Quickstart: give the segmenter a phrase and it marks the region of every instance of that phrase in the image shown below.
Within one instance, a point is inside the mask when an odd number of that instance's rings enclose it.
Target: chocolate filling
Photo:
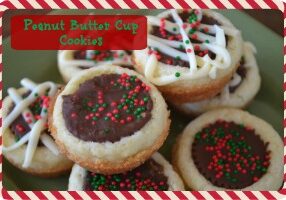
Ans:
[[[195,135],[194,141],[192,145],[192,156],[195,164],[200,173],[215,186],[231,189],[241,189],[251,185],[262,177],[266,172],[269,166],[270,152],[267,150],[268,142],[263,142],[260,137],[256,134],[254,129],[237,124],[233,122],[228,122],[219,120],[214,123],[208,125]]]
[[[151,112],[153,107],[153,103],[149,93],[150,87],[145,85],[142,81],[135,76],[129,76],[125,74],[120,75],[116,74],[109,74],[95,77],[81,84],[78,90],[73,94],[63,96],[63,102],[62,109],[66,127],[72,134],[80,139],[85,141],[104,142],[108,141],[113,142],[119,141],[123,137],[130,136],[143,127],[151,118]]]
[[[12,123],[11,122],[10,128],[12,132],[15,136],[15,140],[17,141],[31,131],[31,130],[28,123],[27,123],[21,113]],[[41,106],[43,102],[43,101],[40,96],[39,98],[37,98],[35,102],[30,105],[29,108],[34,116],[39,116],[41,112]],[[9,115],[11,113],[15,106],[14,102],[8,112]],[[22,95],[23,98],[25,98],[31,93],[30,91]],[[40,140],[37,146],[41,146],[43,145]],[[49,134],[48,128],[43,131]]]
[[[124,173],[120,174],[108,175],[104,175],[93,173],[88,171],[84,184],[84,190],[87,191],[110,191],[110,190],[114,191],[147,190],[168,190],[169,187],[167,182],[167,178],[164,174],[163,167],[152,159],[149,159],[142,165],[138,167],[131,171]]]
[[[97,50],[96,52],[96,56],[94,57],[93,61],[112,61],[114,59],[115,53],[113,51],[107,50],[101,51]],[[86,51],[84,50],[77,50],[79,51],[74,51],[73,58],[76,60],[85,60],[86,58]],[[124,68],[134,69],[133,68],[133,67],[127,64],[121,64],[120,66]],[[132,53],[132,51],[127,50],[125,51],[130,57]],[[79,66],[80,69],[87,69],[90,67],[83,66]],[[116,55],[119,56],[123,56],[121,55]]]
[[[247,74],[247,70],[245,66],[245,61],[243,57],[242,57],[240,61],[239,66],[236,71],[236,72],[241,78],[242,79],[238,85],[232,86],[229,87],[229,91],[230,93],[234,93],[239,86],[241,85]]]
[[[157,60],[159,57],[159,61],[166,64],[170,64],[176,66],[186,67],[189,68],[189,62],[185,61],[178,57],[173,57],[166,54],[160,51],[160,49],[150,48],[151,50],[159,52],[158,53]],[[151,34],[161,38],[171,38],[176,41],[181,41],[180,34],[176,35],[171,33],[167,31],[165,33],[166,35],[164,36],[161,34],[160,27],[156,26],[152,26],[152,31],[149,33]],[[209,25],[213,25],[218,24],[216,25],[221,25],[217,20],[211,17],[204,15],[203,16],[201,22],[201,23]],[[180,13],[179,14],[179,15],[184,22],[188,22],[189,17],[194,13],[188,11],[184,11]],[[205,55],[205,51],[197,50],[195,48],[195,54],[201,56]],[[215,55],[213,52],[209,51],[208,50],[208,54],[211,59],[215,59]],[[203,43],[193,38],[190,38],[191,42],[196,43]],[[165,19],[174,23],[174,19],[171,17],[173,16],[169,16]],[[183,46],[177,49],[178,50],[182,52],[185,52],[185,50]],[[228,38],[226,35],[226,46],[228,43]],[[205,32],[205,34],[212,35],[212,34]]]

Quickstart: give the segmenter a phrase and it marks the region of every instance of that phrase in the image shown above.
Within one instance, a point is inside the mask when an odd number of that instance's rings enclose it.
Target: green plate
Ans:
[[[262,78],[262,83],[260,91],[248,109],[252,113],[262,118],[271,124],[278,131],[281,136],[283,135],[283,91],[282,87],[283,79],[283,39],[278,35],[267,28],[247,15],[237,10],[222,10],[221,13],[231,20],[236,27],[241,30],[243,36],[246,41],[251,41],[257,47],[257,60],[259,65]],[[3,83],[4,85],[3,96],[6,96],[6,91],[8,87],[20,87],[19,82],[22,78],[27,77],[37,82],[49,80],[62,82],[60,75],[57,68],[56,51],[19,51],[11,49],[9,37],[3,41],[3,58],[4,68]],[[9,190],[66,190],[68,182],[68,175],[57,178],[48,179],[40,178],[27,174],[15,168],[4,159],[3,162],[3,186]],[[166,142],[160,150],[166,158],[170,160],[171,154],[171,148],[175,141],[176,136],[180,133],[187,123],[191,120],[175,112],[172,112],[172,119],[171,130]],[[117,11],[107,10],[97,10],[92,13],[101,14],[125,13],[132,14],[156,14],[160,10],[128,10],[130,11],[123,10]],[[53,13],[60,14],[86,14],[91,12],[89,11],[67,10],[53,11]]]

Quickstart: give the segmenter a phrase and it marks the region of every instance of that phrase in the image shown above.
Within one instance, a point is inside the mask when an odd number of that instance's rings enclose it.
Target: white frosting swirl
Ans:
[[[11,112],[3,119],[3,126],[2,130],[3,132],[12,124],[15,119],[21,115],[26,122],[29,126],[31,130],[19,140],[11,146],[7,147],[3,147],[3,152],[7,152],[12,151],[20,147],[27,142],[28,142],[25,154],[24,162],[22,167],[29,167],[38,144],[39,140],[52,152],[58,156],[59,152],[55,143],[51,137],[43,131],[47,128],[45,126],[47,122],[47,104],[43,104],[40,114],[40,119],[37,120],[29,108],[30,105],[40,96],[45,95],[46,91],[48,97],[54,97],[56,94],[58,88],[56,84],[52,82],[45,82],[40,84],[36,84],[30,80],[25,78],[21,80],[21,85],[25,88],[31,92],[26,98],[22,98],[22,96],[18,93],[16,89],[12,88],[8,88],[8,93],[15,105]]]
[[[189,31],[191,28],[189,23],[183,21],[180,17],[177,10],[171,10],[162,13],[156,17],[152,16],[148,16],[148,23],[152,26],[161,26],[161,20],[164,19],[164,27],[159,27],[175,35],[180,34],[182,38],[182,41],[178,41],[161,38],[151,34],[148,34],[148,46],[153,48],[171,57],[180,57],[180,59],[190,63],[189,71],[181,74],[177,77],[173,74],[169,74],[156,76],[158,69],[159,62],[155,55],[151,53],[148,58],[145,68],[145,76],[152,82],[157,85],[165,85],[181,80],[192,79],[196,79],[201,77],[208,76],[214,80],[218,69],[224,69],[230,67],[231,63],[231,58],[226,46],[226,34],[231,35],[237,34],[237,31],[224,26],[214,25],[200,24],[194,32],[197,38],[195,39],[203,43],[192,43],[190,39],[191,35]],[[207,53],[203,56],[195,55],[194,46],[198,46],[203,51],[208,50],[216,54],[215,59],[211,59]],[[196,10],[197,21],[200,22],[203,15],[201,10]],[[168,21],[166,17],[171,15],[175,22]],[[183,46],[186,52],[182,52],[177,49]],[[208,32],[213,35],[206,34],[201,30],[208,29]]]

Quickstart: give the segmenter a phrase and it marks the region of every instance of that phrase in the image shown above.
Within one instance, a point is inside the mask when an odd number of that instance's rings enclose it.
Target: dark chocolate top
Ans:
[[[116,53],[118,52],[108,50],[104,50],[98,51],[100,50],[95,50],[95,55],[93,59],[91,59],[95,62],[102,61],[113,61],[115,57],[116,58],[118,57],[122,57],[125,55],[121,54]],[[77,60],[86,60],[86,51],[84,50],[76,50],[78,51],[74,51],[73,57]],[[122,64],[119,66],[126,68],[132,69],[133,67],[128,64]],[[127,56],[131,56],[132,52],[127,50],[125,52],[129,55]],[[84,69],[88,69],[88,67],[84,66],[79,66],[79,68]]]
[[[82,83],[74,94],[63,96],[63,102],[62,109],[66,127],[73,135],[80,139],[85,141],[104,142],[108,141],[113,142],[119,141],[123,137],[130,136],[143,127],[151,118],[151,112],[153,107],[153,103],[149,93],[150,87],[145,85],[142,81],[135,76],[130,76],[126,74],[119,75],[117,74],[108,74],[95,77]]]
[[[241,78],[242,79],[238,85],[233,86],[229,87],[229,89],[230,93],[234,93],[239,86],[240,86],[242,82],[245,78],[247,74],[247,70],[245,66],[245,61],[243,57],[242,57],[240,61],[239,66],[236,71],[236,72]]]
[[[84,190],[87,191],[95,190],[96,191],[110,191],[108,190],[117,191],[125,191],[130,190],[128,191],[141,190],[168,190],[169,187],[167,182],[167,178],[164,174],[163,167],[152,159],[149,159],[142,165],[128,172],[120,174],[108,175],[103,175],[91,172],[88,171],[84,184]]]
[[[177,65],[183,67],[189,67],[189,62],[187,62],[183,60],[179,57],[173,57],[166,54],[160,51],[160,49],[150,47],[151,51],[155,51],[158,60],[163,63],[172,65],[177,66]],[[161,38],[178,41],[182,41],[182,38],[180,34],[174,34],[162,29],[160,26],[152,26],[152,31],[149,33],[151,34]],[[194,20],[195,16],[193,9],[192,11],[184,11],[180,13],[179,14],[179,15],[184,22],[188,22]],[[205,15],[204,14],[200,23],[210,25],[220,25],[220,23],[215,19],[211,17]],[[209,58],[215,59],[215,55],[213,52],[206,50],[207,51],[200,50],[199,46],[194,46],[195,54],[201,56],[205,56],[203,55],[207,54],[211,57]],[[202,43],[201,41],[197,40],[196,39],[196,34],[193,33],[196,31],[196,27],[189,30],[191,35],[190,40],[194,43]],[[172,22],[174,22],[172,16],[169,16],[165,19]],[[179,47],[177,50],[184,52],[185,52],[184,46]],[[200,30],[202,31],[206,34],[210,35],[214,35],[209,33],[208,32],[207,28],[206,30]],[[226,35],[226,45],[228,42],[228,38]],[[160,22],[162,23],[164,20]],[[207,42],[209,41],[204,41]]]
[[[254,129],[237,124],[233,122],[228,122],[219,120],[214,123],[208,125],[195,135],[195,139],[192,145],[192,156],[195,164],[200,173],[215,186],[231,189],[241,189],[251,185],[262,177],[268,169],[270,157],[270,153],[267,149],[268,143],[261,140],[260,136],[256,134]]]

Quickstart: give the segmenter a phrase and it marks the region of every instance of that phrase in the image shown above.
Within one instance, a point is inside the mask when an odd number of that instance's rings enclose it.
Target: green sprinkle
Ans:
[[[103,103],[103,107],[107,107],[108,104],[107,103]]]
[[[178,60],[182,59],[179,57],[181,56],[179,56],[174,57]]]
[[[237,179],[236,178],[232,178],[231,181],[233,182],[237,182]]]
[[[268,170],[266,168],[262,168],[261,170],[262,172],[266,172]]]
[[[189,34],[194,34],[196,30],[197,29],[190,29],[189,32]]]
[[[143,190],[144,190],[148,187],[145,185],[144,185],[140,188]]]
[[[176,72],[175,75],[177,78],[180,77],[181,74],[178,72]]]
[[[209,40],[205,40],[205,43],[209,43]]]
[[[175,28],[174,26],[173,31],[175,31],[176,33],[177,29],[176,26]]]
[[[185,43],[188,44],[190,43],[190,40],[185,40]]]
[[[107,117],[104,117],[105,122],[106,121],[109,120],[109,117],[105,116]]]
[[[20,138],[20,137],[15,135],[15,141],[18,142]]]

